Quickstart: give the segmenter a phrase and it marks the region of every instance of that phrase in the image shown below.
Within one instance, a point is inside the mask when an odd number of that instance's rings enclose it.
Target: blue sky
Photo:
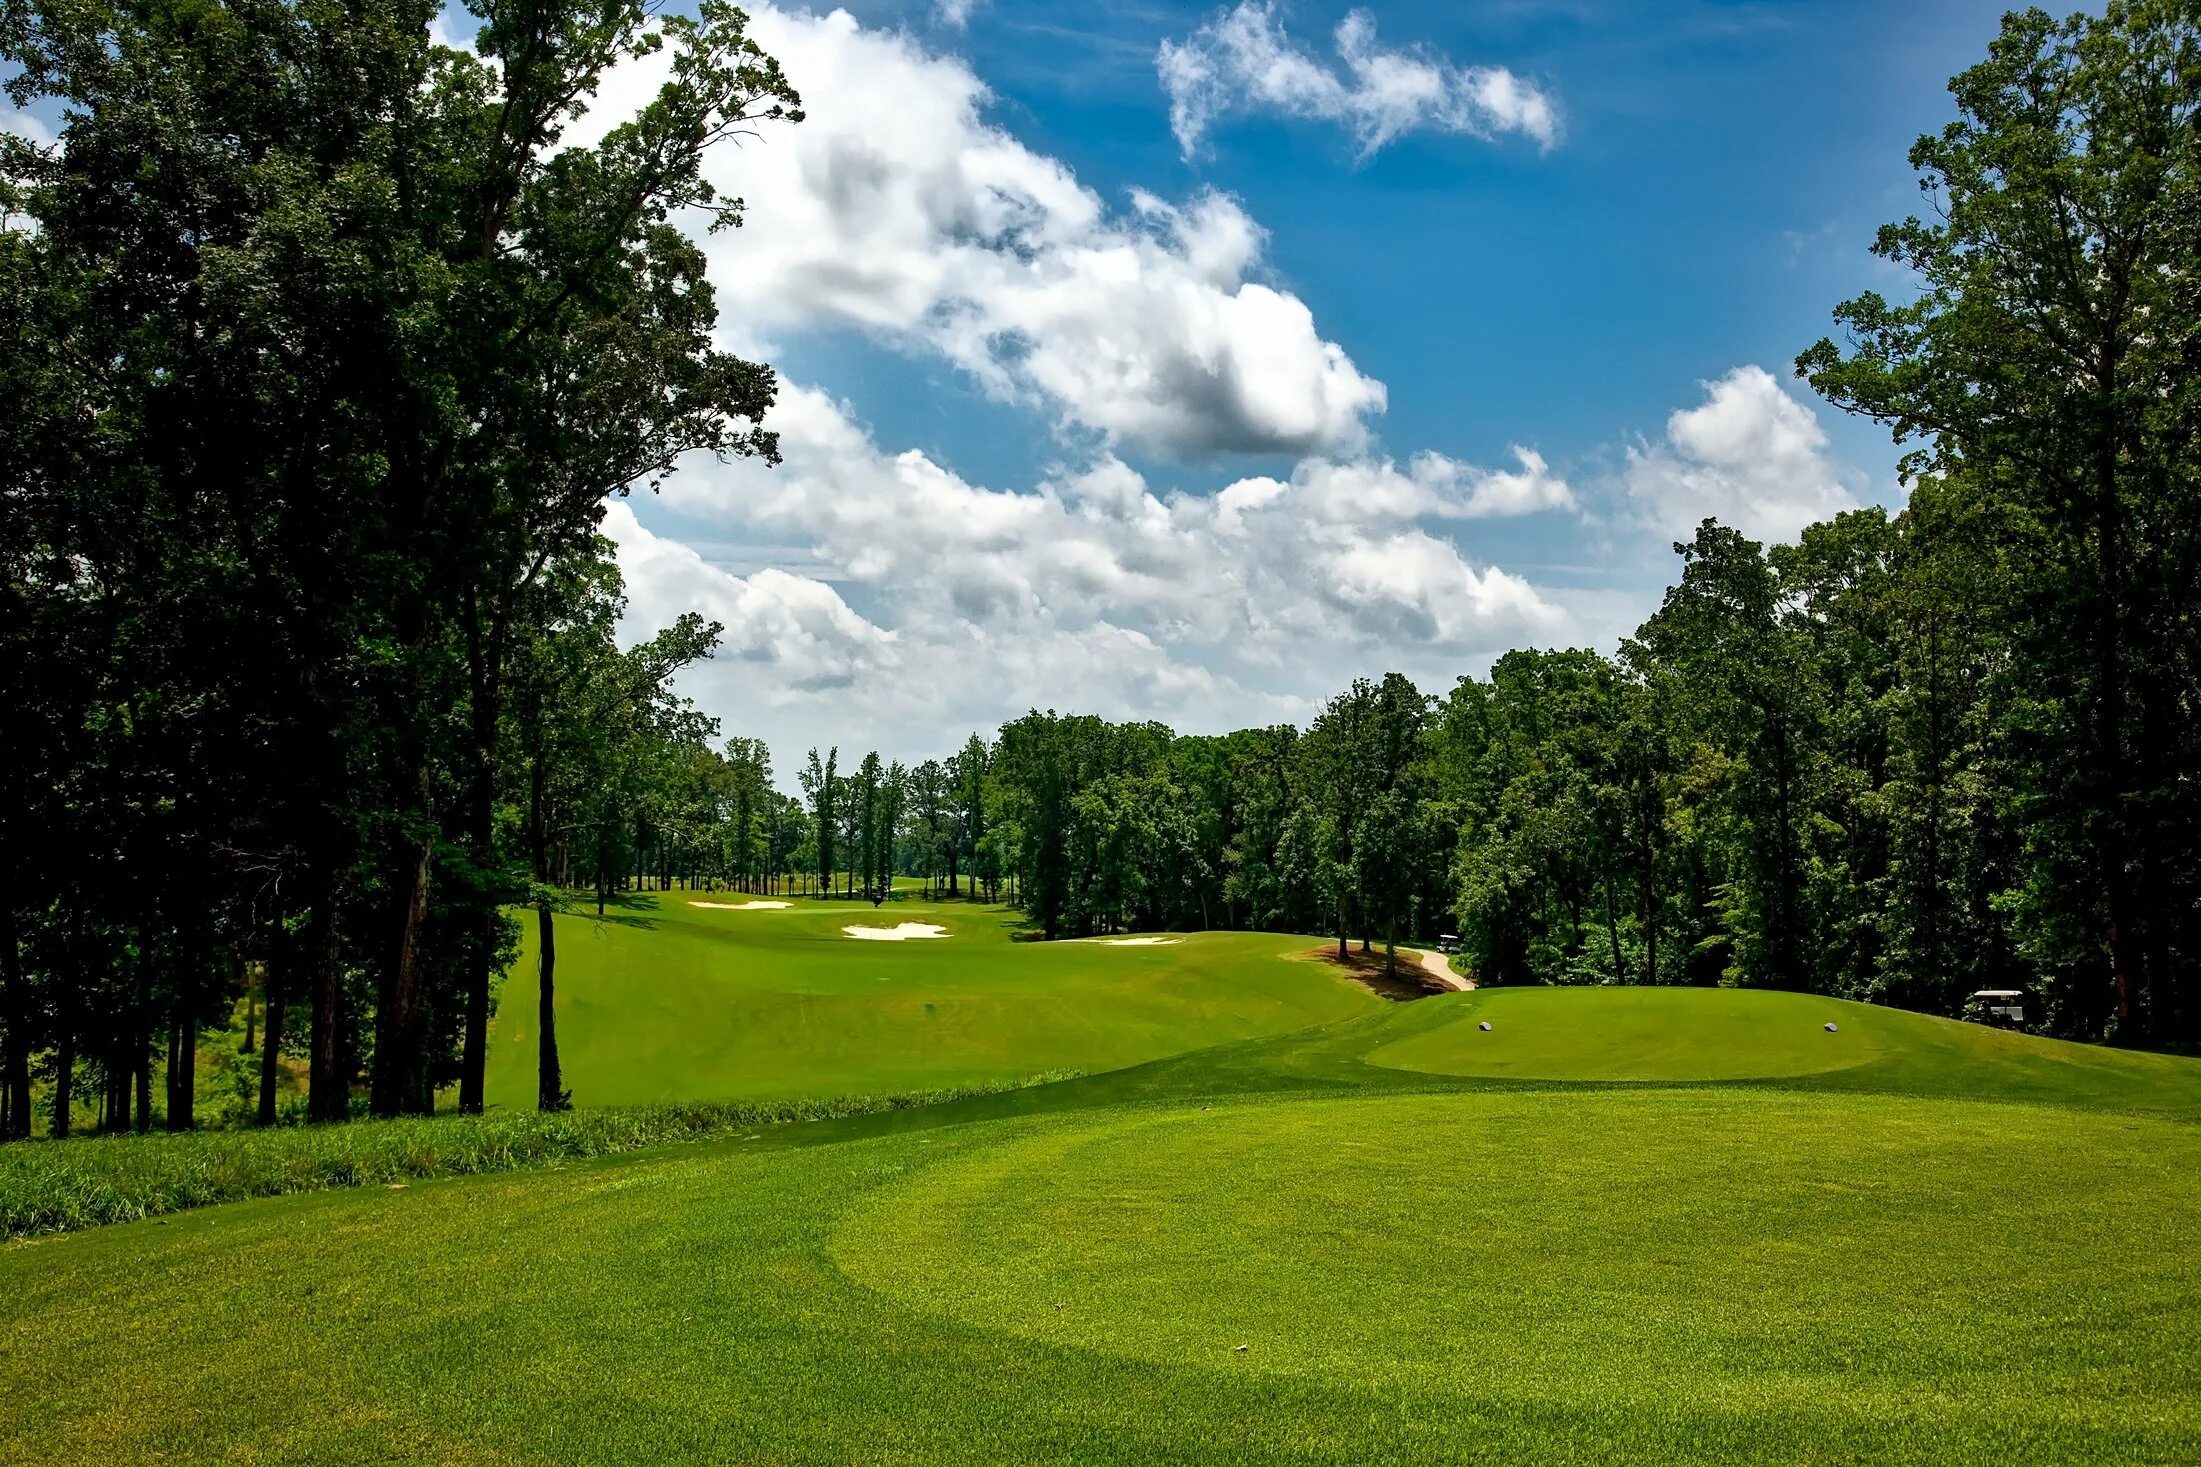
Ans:
[[[1339,128],[1256,113],[1219,128],[1198,161],[1181,158],[1155,68],[1157,46],[1191,33],[1219,7],[1199,4],[1021,5],[997,0],[975,7],[962,30],[938,26],[932,5],[885,3],[849,7],[872,24],[901,25],[967,58],[997,94],[992,116],[1033,148],[1064,160],[1104,195],[1141,187],[1176,197],[1206,186],[1232,191],[1270,232],[1269,262],[1360,364],[1391,387],[1384,440],[1491,458],[1525,435],[1565,453],[1587,452],[1658,423],[1703,380],[1746,360],[1781,368],[1828,327],[1829,307],[1860,289],[1894,283],[1866,252],[1877,225],[1914,209],[1917,193],[1903,158],[1914,137],[1948,119],[1947,77],[1983,54],[2003,3],[1646,3],[1642,0],[1532,0],[1470,5],[1296,3],[1276,8],[1289,33],[1319,55],[1348,10],[1370,9],[1385,45],[1421,46],[1462,63],[1503,64],[1546,85],[1563,111],[1563,140],[1547,152],[1517,142],[1410,133],[1366,160]],[[968,408],[950,375],[920,403],[890,401],[902,363],[868,363],[883,376],[872,421],[943,449],[971,473],[994,479],[1028,467],[1035,444]],[[1826,421],[1846,457],[1884,478],[1895,460],[1879,428]],[[866,383],[861,351],[819,358]]]
[[[811,118],[713,158],[713,177],[750,204],[747,228],[707,240],[728,344],[780,368],[783,466],[692,464],[656,499],[611,506],[637,636],[694,608],[726,624],[723,651],[683,685],[729,732],[767,737],[787,768],[811,742],[921,759],[1033,706],[1163,720],[1192,731],[1305,719],[1352,677],[1402,669],[1435,694],[1515,645],[1612,645],[1652,609],[1676,567],[1668,543],[1709,512],[1767,539],[1854,504],[1900,502],[1886,433],[1821,407],[1788,370],[1845,296],[1904,284],[1867,252],[1875,227],[1918,206],[1906,148],[1948,118],[1947,77],[1982,56],[2000,11],[1988,3],[1757,3],[1500,0],[1474,5],[863,0],[830,12],[783,1],[751,5],[754,33],[802,90]],[[663,80],[647,63],[610,79],[598,121],[623,116]]]
[[[1675,568],[1667,543],[1708,512],[1771,539],[1850,504],[1900,502],[1886,433],[1823,409],[1788,370],[1845,296],[1904,283],[1867,251],[1875,227],[1916,207],[1907,146],[1947,118],[1946,78],[1981,55],[2000,14],[1992,4],[1502,3],[1468,6],[1123,3],[1076,6],[859,4],[837,21],[763,8],[757,28],[805,92],[813,121],[740,160],[752,236],[726,258],[734,339],[766,353],[789,379],[790,464],[777,486],[752,473],[707,470],[618,523],[643,626],[701,598],[748,625],[691,689],[728,723],[790,749],[835,740],[913,758],[1032,705],[1154,717],[1203,731],[1305,716],[1351,676],[1401,668],[1436,693],[1512,645],[1612,644],[1653,607]],[[1306,331],[1203,321],[1265,291],[1306,316]],[[1077,261],[1159,239],[1134,288]],[[1254,241],[1216,272],[1196,238],[1235,229]],[[990,200],[1006,176],[1013,223],[936,197],[943,190]],[[922,175],[925,204],[881,203],[900,174]],[[929,273],[925,252],[968,255],[973,237],[985,263]],[[877,225],[899,208],[931,212],[930,231]],[[968,89],[960,122],[915,104]],[[1280,408],[1246,384],[1276,364]]]

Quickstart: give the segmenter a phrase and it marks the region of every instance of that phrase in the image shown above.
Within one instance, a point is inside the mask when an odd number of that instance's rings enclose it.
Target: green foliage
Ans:
[[[611,676],[609,630],[619,594],[597,531],[606,497],[656,485],[689,453],[777,457],[761,419],[777,388],[770,369],[720,352],[703,254],[672,219],[695,210],[735,226],[744,203],[715,196],[700,166],[712,146],[802,117],[793,88],[720,0],[674,16],[635,0],[490,6],[471,54],[435,44],[435,5],[11,3],[0,9],[0,72],[13,102],[56,105],[72,119],[56,146],[0,142],[0,420],[0,655],[27,674],[7,710],[6,744],[39,751],[0,787],[0,868],[9,895],[0,976],[0,1119],[21,1135],[34,1054],[67,1092],[88,1069],[111,1125],[145,1124],[150,1057],[163,1044],[187,1071],[193,1027],[227,1008],[248,965],[271,968],[270,998],[304,1010],[315,1116],[341,1118],[364,1071],[377,1113],[417,1112],[454,1075],[462,1108],[478,1108],[494,980],[512,950],[505,908],[576,859],[628,876],[672,863],[701,734],[662,697],[663,678],[713,640],[694,618]],[[611,71],[658,53],[668,82],[589,146],[566,137]],[[165,1107],[171,1128],[194,1124],[186,1073]],[[559,713],[585,706],[606,720],[583,729]]]
[[[1994,650],[1980,694],[1990,720],[1983,729],[1945,720],[1936,736],[1981,734],[1984,789],[1930,765],[1931,827],[1983,802],[1999,830],[1983,859],[2018,858],[1988,903],[2072,1030],[2192,1037],[2197,1022],[2193,983],[2201,892],[2201,724],[2195,716],[2201,524],[2193,448],[2201,366],[2192,345],[2201,327],[2201,132],[2201,20],[2187,4],[2122,1],[2059,21],[2037,9],[2009,14],[1986,59],[1951,81],[1958,116],[1909,155],[1933,212],[1883,227],[1874,252],[1907,272],[1916,291],[1898,303],[1871,292],[1836,308],[1849,350],[1823,339],[1797,365],[1832,402],[1890,425],[1899,441],[1916,441],[1906,466],[1965,486],[1978,502],[1935,506],[1940,522],[1973,536],[1978,571],[1937,572],[1940,617],[1978,616],[1964,631]],[[1973,880],[1960,850],[1952,861],[1912,823],[1905,873],[1912,891]],[[1957,936],[1939,898],[1905,933],[1912,953],[1948,951]],[[1975,673],[1933,652],[1931,716]]]

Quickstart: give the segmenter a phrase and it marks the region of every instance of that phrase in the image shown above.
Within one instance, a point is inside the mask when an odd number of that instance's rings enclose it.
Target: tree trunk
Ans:
[[[1608,862],[1603,869],[1603,881],[1605,892],[1606,922],[1614,965],[1616,982],[1625,984],[1628,980],[1617,927],[1617,911],[1611,867]]]
[[[2113,423],[2095,460],[2095,508],[2100,607],[2095,645],[2097,660],[2095,697],[2098,786],[2097,805],[2103,819],[2096,846],[2106,923],[2105,944],[2109,961],[2114,1011],[2124,1040],[2138,1036],[2128,1030],[2136,1021],[2144,1034],[2146,974],[2134,972],[2127,915],[2125,863],[2133,857],[2125,827],[2125,763],[2123,749],[2123,669],[2119,589],[2122,571],[2121,518],[2116,477],[2118,457]],[[2114,388],[2115,372],[2111,367],[2103,372],[2105,390]]]
[[[167,1075],[166,1124],[168,1131],[177,1132],[192,1129],[195,1121],[195,1084],[196,1020],[186,991],[179,995],[171,1015],[168,1070]]]
[[[1803,986],[1797,958],[1797,919],[1799,878],[1794,853],[1791,747],[1786,724],[1777,718],[1772,723],[1776,796],[1775,822],[1776,940],[1773,946],[1776,982],[1783,988],[1799,988]]]
[[[432,867],[433,836],[424,834],[409,854],[395,888],[402,894],[396,952],[377,1014],[374,1071],[370,1096],[373,1114],[384,1117],[425,1112],[421,1093],[424,1082],[424,1048],[422,946]],[[423,805],[428,795],[425,768],[421,780]]]
[[[68,1138],[72,1129],[76,1059],[73,1029],[73,1017],[64,998],[64,1007],[56,1043],[54,1105],[50,1134],[57,1138]]]
[[[538,996],[538,1108],[543,1111],[561,1111],[570,1108],[570,1098],[563,1086],[556,1032],[554,975],[556,962],[555,933],[552,909],[546,901],[537,903],[539,991]]]
[[[136,1058],[135,1076],[136,1102],[135,1128],[139,1133],[149,1132],[151,1124],[151,1074],[152,1064],[149,1043],[141,1043]]]
[[[348,1119],[350,1082],[344,1062],[343,1023],[343,977],[337,931],[337,879],[333,870],[316,872],[300,966],[309,976],[312,1005],[309,1063],[308,1117],[317,1123]]]
[[[0,1012],[0,1022],[5,1024],[4,1041],[0,1041],[0,1100],[6,1116],[6,1126],[0,1129],[0,1139],[23,1139],[31,1136],[32,1122],[29,1058],[30,1054],[29,1007],[21,970],[19,940],[12,926],[0,951],[0,1002],[6,1005]]]
[[[130,1098],[133,1076],[131,1067],[125,1065],[119,1040],[102,1067],[102,1085],[98,1130],[105,1135],[128,1131],[130,1122]]]
[[[485,1106],[486,1072],[486,1047],[491,979],[499,927],[499,913],[492,904],[481,915],[480,951],[469,955],[465,1023],[461,1063],[459,1111],[466,1114],[480,1114]]]
[[[266,1012],[262,1042],[258,1101],[256,1118],[258,1125],[269,1126],[276,1124],[280,1057],[284,1023],[286,960],[279,951],[285,938],[278,920],[271,924],[268,953],[263,963]]]

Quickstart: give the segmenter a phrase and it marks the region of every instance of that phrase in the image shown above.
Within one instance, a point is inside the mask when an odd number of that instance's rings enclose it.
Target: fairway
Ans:
[[[1734,1453],[1746,1422],[1754,1450],[1793,1460],[1830,1435],[1870,1452],[2009,1453],[2054,1440],[2068,1459],[2100,1460],[2116,1439],[2088,1422],[2101,1403],[2126,1396],[2124,1348],[2169,1366],[2153,1387],[2191,1398],[2201,1387],[2200,1198],[2191,1186],[2201,1132],[2157,1121],[2119,1131],[2108,1148],[2087,1119],[2043,1108],[1708,1092],[1603,1093],[1576,1098],[1411,1096],[1180,1109],[1054,1124],[880,1190],[837,1229],[831,1253],[851,1275],[906,1303],[969,1327],[1152,1366],[1377,1384],[1438,1418],[1498,1414],[1512,1453],[1533,1454],[1538,1417],[1564,1418],[1590,1403],[1641,1430],[1662,1421],[1707,1455]],[[2134,1281],[2114,1309],[2084,1307],[2106,1255],[2130,1261]],[[1937,1182],[1923,1198],[1891,1206],[1903,1187],[1925,1175]]]
[[[558,917],[558,1028],[566,1082],[580,1104],[882,1093],[1018,1077],[1052,1070],[1104,1071],[1214,1044],[1292,1030],[1377,1009],[1383,1002],[1323,965],[1299,960],[1306,940],[1247,933],[1201,933],[1160,945],[1025,942],[1015,913],[965,902],[799,900],[785,909],[736,909],[750,898],[663,892],[639,895],[601,920],[583,912]],[[492,1104],[532,1105],[535,1097],[534,924],[530,923],[492,1031],[488,1095]],[[846,928],[877,932],[913,926],[940,927],[942,938],[893,941],[855,940]]]
[[[1189,935],[1171,945],[1021,944],[998,909],[895,904],[954,935],[928,944],[848,941],[849,903],[727,913],[662,902],[590,935],[572,919],[574,1048],[591,1066],[682,1054],[677,1084],[796,1089],[1075,1062],[1087,1077],[928,1109],[801,1125],[545,1171],[251,1201],[0,1248],[0,1354],[10,1362],[0,1461],[49,1464],[228,1459],[268,1462],[1397,1462],[2175,1462],[2201,1456],[2201,1062],[2049,1042],[1821,998],[1718,990],[1497,990],[1387,1003],[1304,957],[1304,937]],[[115,1375],[82,1369],[132,1318],[170,1320]],[[709,992],[725,1012],[663,1034],[653,1018]],[[910,1052],[930,1006],[945,1042]],[[583,1036],[598,1003],[629,1026]]]

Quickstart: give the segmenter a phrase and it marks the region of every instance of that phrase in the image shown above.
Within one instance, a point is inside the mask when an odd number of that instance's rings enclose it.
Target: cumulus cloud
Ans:
[[[1627,455],[1623,481],[1638,519],[1674,539],[1687,540],[1705,517],[1713,517],[1761,541],[1793,541],[1807,525],[1859,506],[1847,472],[1828,454],[1828,439],[1812,410],[1794,397],[1764,368],[1746,364],[1704,384],[1705,402],[1670,415],[1663,442],[1633,444]]]
[[[709,165],[715,184],[755,205],[745,227],[706,240],[726,319],[746,349],[764,350],[778,334],[820,326],[855,327],[903,348],[943,355],[998,399],[1040,406],[1064,429],[1165,454],[1349,452],[1365,442],[1367,418],[1383,411],[1386,390],[1320,333],[1306,304],[1264,275],[1265,233],[1233,198],[1213,192],[1175,203],[1141,191],[1112,207],[1058,160],[1032,151],[984,118],[989,92],[961,59],[929,53],[912,34],[867,29],[841,10],[819,17],[758,5],[752,31],[802,91],[810,120],[741,147],[717,149]],[[614,76],[589,122],[601,125],[628,114],[664,80],[661,56]]]
[[[939,24],[949,28],[960,29],[966,26],[973,12],[982,4],[984,0],[936,0],[934,11],[935,17]]]
[[[1286,479],[1246,478],[1212,494],[1160,490],[1110,454],[1017,490],[976,486],[920,451],[884,452],[844,406],[816,389],[789,385],[773,415],[786,461],[775,470],[748,462],[698,464],[669,483],[665,499],[676,511],[782,541],[807,540],[817,561],[878,600],[895,629],[899,657],[982,638],[1047,646],[1075,638],[1078,661],[1032,666],[1038,685],[1002,684],[1012,705],[1041,701],[1048,676],[1070,691],[1123,678],[1135,666],[1149,690],[1218,692],[1235,676],[1282,687],[1294,697],[1341,665],[1405,659],[1449,667],[1521,642],[1550,640],[1571,630],[1566,612],[1525,579],[1469,558],[1438,524],[1572,504],[1572,491],[1532,452],[1516,450],[1520,468],[1491,473],[1428,454],[1402,465],[1384,459],[1305,460]],[[998,675],[992,663],[941,669],[950,682]]]
[[[1339,124],[1351,131],[1365,158],[1406,132],[1425,130],[1487,138],[1518,132],[1548,150],[1558,139],[1557,105],[1538,85],[1501,66],[1459,66],[1421,48],[1385,49],[1377,43],[1375,22],[1368,10],[1353,10],[1333,35],[1339,67],[1324,62],[1287,34],[1272,3],[1243,0],[1234,8],[1217,14],[1181,42],[1164,41],[1157,54],[1157,70],[1170,103],[1171,125],[1185,156],[1191,159],[1214,124],[1228,115],[1260,111]]]
[[[681,673],[679,687],[732,731],[763,738],[785,759],[812,742],[885,750],[892,756],[918,757],[949,752],[973,729],[989,729],[1029,707],[1054,707],[1122,719],[1163,718],[1189,728],[1304,719],[1312,706],[1300,696],[1252,687],[1173,651],[1145,632],[1101,619],[1072,625],[1044,617],[1022,622],[964,615],[954,604],[921,595],[900,599],[900,625],[889,632],[856,613],[824,582],[767,568],[742,578],[708,562],[684,543],[644,528],[625,504],[610,505],[604,529],[614,541],[630,598],[621,631],[631,640],[649,636],[691,609],[725,624],[723,643],[714,657]]]
[[[614,544],[628,592],[627,624],[647,634],[671,625],[680,615],[694,611],[724,627],[717,656],[776,669],[765,688],[801,692],[846,687],[891,665],[894,637],[857,614],[825,582],[769,567],[739,578],[709,564],[691,546],[658,535],[641,525],[628,503],[614,500],[607,505],[602,531]]]

